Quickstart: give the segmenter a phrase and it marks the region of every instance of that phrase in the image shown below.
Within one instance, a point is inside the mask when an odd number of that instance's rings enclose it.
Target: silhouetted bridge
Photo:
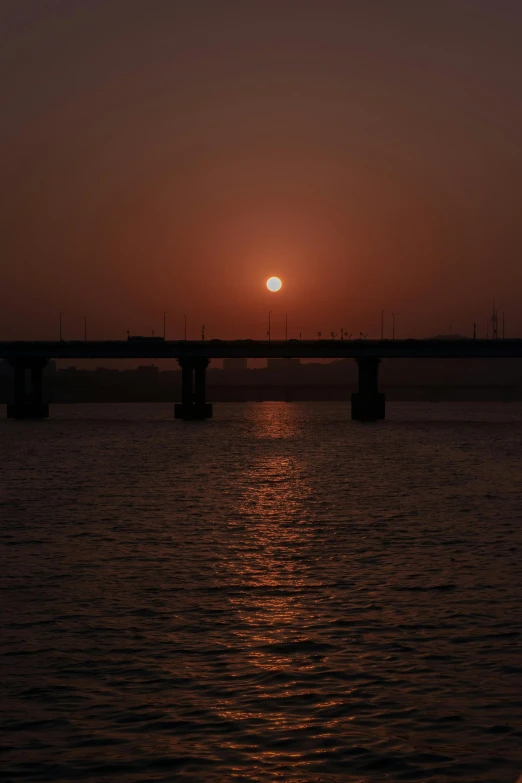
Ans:
[[[28,341],[0,342],[0,358],[7,359],[14,369],[14,403],[8,406],[8,416],[18,418],[42,418],[48,416],[48,405],[43,400],[42,372],[49,359],[177,359],[182,369],[182,403],[175,405],[175,417],[186,419],[204,419],[212,416],[212,404],[206,401],[206,369],[211,358],[244,358],[355,359],[359,369],[359,390],[352,395],[352,418],[369,421],[385,418],[385,396],[378,391],[378,369],[381,359],[406,358],[464,359],[469,358],[522,358],[522,340],[515,339],[477,340],[472,339],[438,340],[315,340],[261,341],[249,340],[169,341],[158,338],[131,338],[125,341]],[[26,386],[28,370],[31,375],[30,389]]]

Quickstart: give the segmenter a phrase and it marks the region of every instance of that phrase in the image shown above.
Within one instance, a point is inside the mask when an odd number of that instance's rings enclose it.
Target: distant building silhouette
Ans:
[[[290,358],[269,358],[267,361],[267,369],[272,370],[283,371],[292,370],[301,366],[300,359]]]
[[[244,358],[225,358],[223,361],[223,370],[228,371],[240,371],[248,369],[248,359]]]

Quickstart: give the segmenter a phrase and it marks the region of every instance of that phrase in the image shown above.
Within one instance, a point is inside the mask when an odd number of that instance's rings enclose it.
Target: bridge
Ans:
[[[203,419],[212,417],[212,404],[206,401],[206,370],[210,359],[243,358],[355,359],[359,369],[359,389],[352,396],[352,418],[361,421],[374,421],[385,417],[385,396],[378,390],[378,370],[381,359],[408,358],[438,359],[497,358],[522,358],[522,339],[502,339],[480,340],[473,339],[339,340],[251,340],[167,341],[162,338],[130,337],[124,341],[20,341],[0,342],[0,358],[8,361],[14,369],[14,384],[13,403],[8,405],[7,416],[15,418],[46,418],[49,414],[49,405],[43,401],[43,370],[50,359],[177,359],[182,371],[182,402],[174,406],[174,417],[185,419]],[[32,379],[27,383],[28,373]]]

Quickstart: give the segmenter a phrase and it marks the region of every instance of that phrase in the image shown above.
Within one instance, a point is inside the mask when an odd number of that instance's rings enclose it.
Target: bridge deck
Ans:
[[[191,357],[224,358],[326,358],[330,359],[371,357],[388,358],[522,358],[522,339],[472,340],[421,340],[417,339],[395,340],[292,340],[285,341],[225,340],[192,341],[132,340],[120,341],[22,341],[0,342],[0,358],[34,358],[39,357],[53,359],[150,359]]]

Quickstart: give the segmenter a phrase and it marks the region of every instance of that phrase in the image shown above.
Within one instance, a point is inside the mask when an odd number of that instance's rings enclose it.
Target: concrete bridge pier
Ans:
[[[178,360],[182,370],[182,402],[174,405],[174,414],[175,418],[187,420],[202,420],[213,416],[212,404],[206,402],[206,370],[210,360],[206,358],[186,357]]]
[[[353,393],[351,398],[352,410],[352,419],[360,421],[374,421],[385,418],[385,395],[378,392],[378,368],[381,360],[376,357],[364,357],[356,360],[359,368],[359,389],[357,393]]]
[[[10,363],[14,370],[14,402],[7,405],[7,414],[8,418],[29,419],[47,418],[49,414],[49,404],[43,402],[43,370],[47,363],[47,359],[33,358],[10,359]],[[27,388],[27,373],[28,369],[31,374],[30,389]]]

